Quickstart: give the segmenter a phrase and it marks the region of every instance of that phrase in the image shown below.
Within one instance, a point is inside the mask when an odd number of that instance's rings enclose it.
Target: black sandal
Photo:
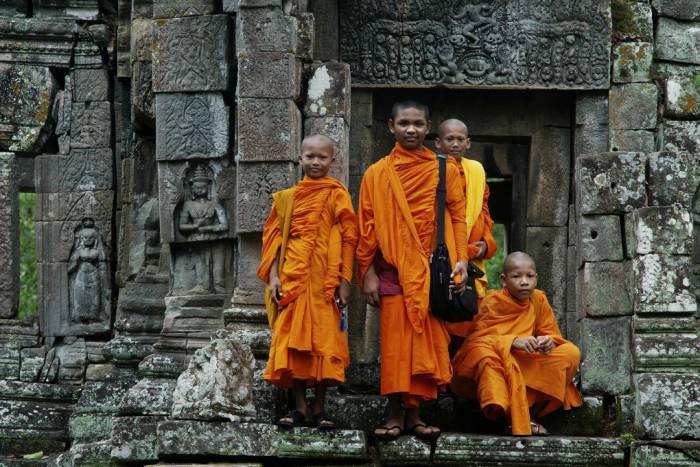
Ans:
[[[374,429],[373,434],[378,440],[389,441],[397,439],[402,433],[402,428],[397,425],[390,426],[384,425],[380,425]],[[379,429],[384,430],[384,434],[379,434],[375,431]],[[393,430],[398,430],[398,433],[392,434],[389,432],[395,431]]]
[[[286,428],[292,428],[298,426],[304,426],[306,419],[305,415],[296,409],[292,409],[284,416],[277,420],[277,425]],[[285,419],[292,419],[291,423]]]
[[[336,422],[331,418],[323,411],[313,415],[314,423],[319,430],[331,430],[336,428]]]
[[[430,432],[422,431],[417,431],[417,427],[418,428],[422,427],[426,429],[430,427],[424,423],[418,423],[408,428],[408,433],[417,437],[422,440],[431,441],[437,439],[441,434],[441,430],[437,427],[433,427],[438,429],[438,431],[433,431],[431,428]]]

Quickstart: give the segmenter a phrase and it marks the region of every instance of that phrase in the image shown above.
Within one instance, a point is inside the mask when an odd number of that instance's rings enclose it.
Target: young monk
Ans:
[[[256,274],[266,283],[268,316],[272,330],[272,339],[269,357],[263,378],[278,387],[293,388],[296,408],[278,420],[278,424],[287,427],[302,425],[310,415],[319,429],[333,429],[336,423],[324,413],[326,387],[344,382],[349,359],[347,337],[339,309],[345,306],[349,297],[354,253],[357,242],[356,219],[349,194],[344,185],[327,175],[335,154],[334,143],[327,137],[313,134],[302,141],[300,161],[305,177],[296,186],[273,194],[273,206],[264,228],[261,263]],[[315,398],[309,414],[305,396],[306,387],[315,387]]]
[[[443,322],[432,317],[429,307],[429,259],[436,242],[435,214],[436,192],[439,176],[436,154],[422,145],[430,127],[429,111],[425,105],[412,101],[394,103],[388,125],[397,142],[390,154],[368,168],[363,178],[360,190],[358,213],[360,236],[356,255],[359,279],[366,299],[370,304],[380,307],[380,377],[381,393],[389,398],[389,417],[385,424],[374,431],[375,437],[392,440],[405,431],[432,440],[440,434],[440,428],[426,425],[419,416],[420,402],[437,398],[438,388],[450,382],[452,376],[448,352],[449,337]],[[445,236],[454,266],[452,274],[455,290],[463,290],[466,277],[467,243],[464,196],[456,163],[447,163],[446,178],[446,197]]]
[[[572,383],[580,362],[580,351],[575,345],[562,338],[552,310],[544,293],[536,288],[537,274],[534,262],[530,256],[521,252],[513,252],[506,257],[501,278],[502,290],[487,295],[482,302],[480,312],[475,318],[474,329],[453,360],[455,379],[451,388],[458,394],[465,395],[470,381],[476,381],[478,402],[486,417],[495,421],[504,418],[510,422],[512,435],[547,435],[546,429],[530,417],[529,408],[538,409],[537,416],[544,416],[562,406],[565,410],[582,405],[581,395]]]
[[[487,184],[485,170],[480,162],[466,158],[466,152],[471,148],[471,142],[466,124],[458,119],[448,119],[439,126],[436,144],[438,150],[452,157],[458,162],[461,176],[462,186],[465,193],[466,207],[466,218],[468,241],[468,254],[471,261],[485,273],[484,260],[492,257],[497,252],[497,245],[492,233],[494,223],[490,215],[488,204],[490,192]],[[453,336],[457,336],[456,342],[460,343],[470,332],[473,320],[460,323],[447,323],[448,332]],[[475,283],[478,304],[485,295],[489,279],[485,275],[475,279]]]

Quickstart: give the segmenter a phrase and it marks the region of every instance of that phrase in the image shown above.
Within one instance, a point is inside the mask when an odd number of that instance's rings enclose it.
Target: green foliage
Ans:
[[[505,251],[505,244],[506,232],[504,224],[495,224],[493,228],[493,235],[497,243],[498,247],[496,254],[490,259],[486,261],[486,272],[489,283],[489,289],[500,289],[500,281],[499,277],[501,273],[506,252]]]
[[[35,231],[34,212],[36,204],[36,195],[33,193],[20,193],[20,292],[18,317],[21,319],[27,317],[36,315],[38,311],[37,304],[37,275],[35,241]]]

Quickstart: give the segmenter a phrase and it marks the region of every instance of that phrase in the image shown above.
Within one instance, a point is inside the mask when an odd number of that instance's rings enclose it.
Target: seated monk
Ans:
[[[454,380],[451,387],[456,394],[467,397],[475,381],[477,399],[487,419],[497,421],[505,418],[510,423],[512,435],[547,435],[546,429],[530,418],[530,407],[536,416],[544,416],[561,407],[566,410],[582,405],[581,395],[572,383],[580,362],[580,352],[576,346],[563,338],[544,292],[536,289],[537,274],[534,262],[530,256],[521,252],[513,252],[506,257],[501,278],[502,289],[487,295],[482,302],[479,313],[475,318],[473,331],[453,359]]]

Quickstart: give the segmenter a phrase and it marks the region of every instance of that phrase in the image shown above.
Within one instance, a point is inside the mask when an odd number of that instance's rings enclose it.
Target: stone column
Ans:
[[[2,263],[0,267],[0,318],[14,318],[17,312],[19,296],[19,205],[17,182],[17,168],[15,155],[11,153],[0,153],[0,256]]]

